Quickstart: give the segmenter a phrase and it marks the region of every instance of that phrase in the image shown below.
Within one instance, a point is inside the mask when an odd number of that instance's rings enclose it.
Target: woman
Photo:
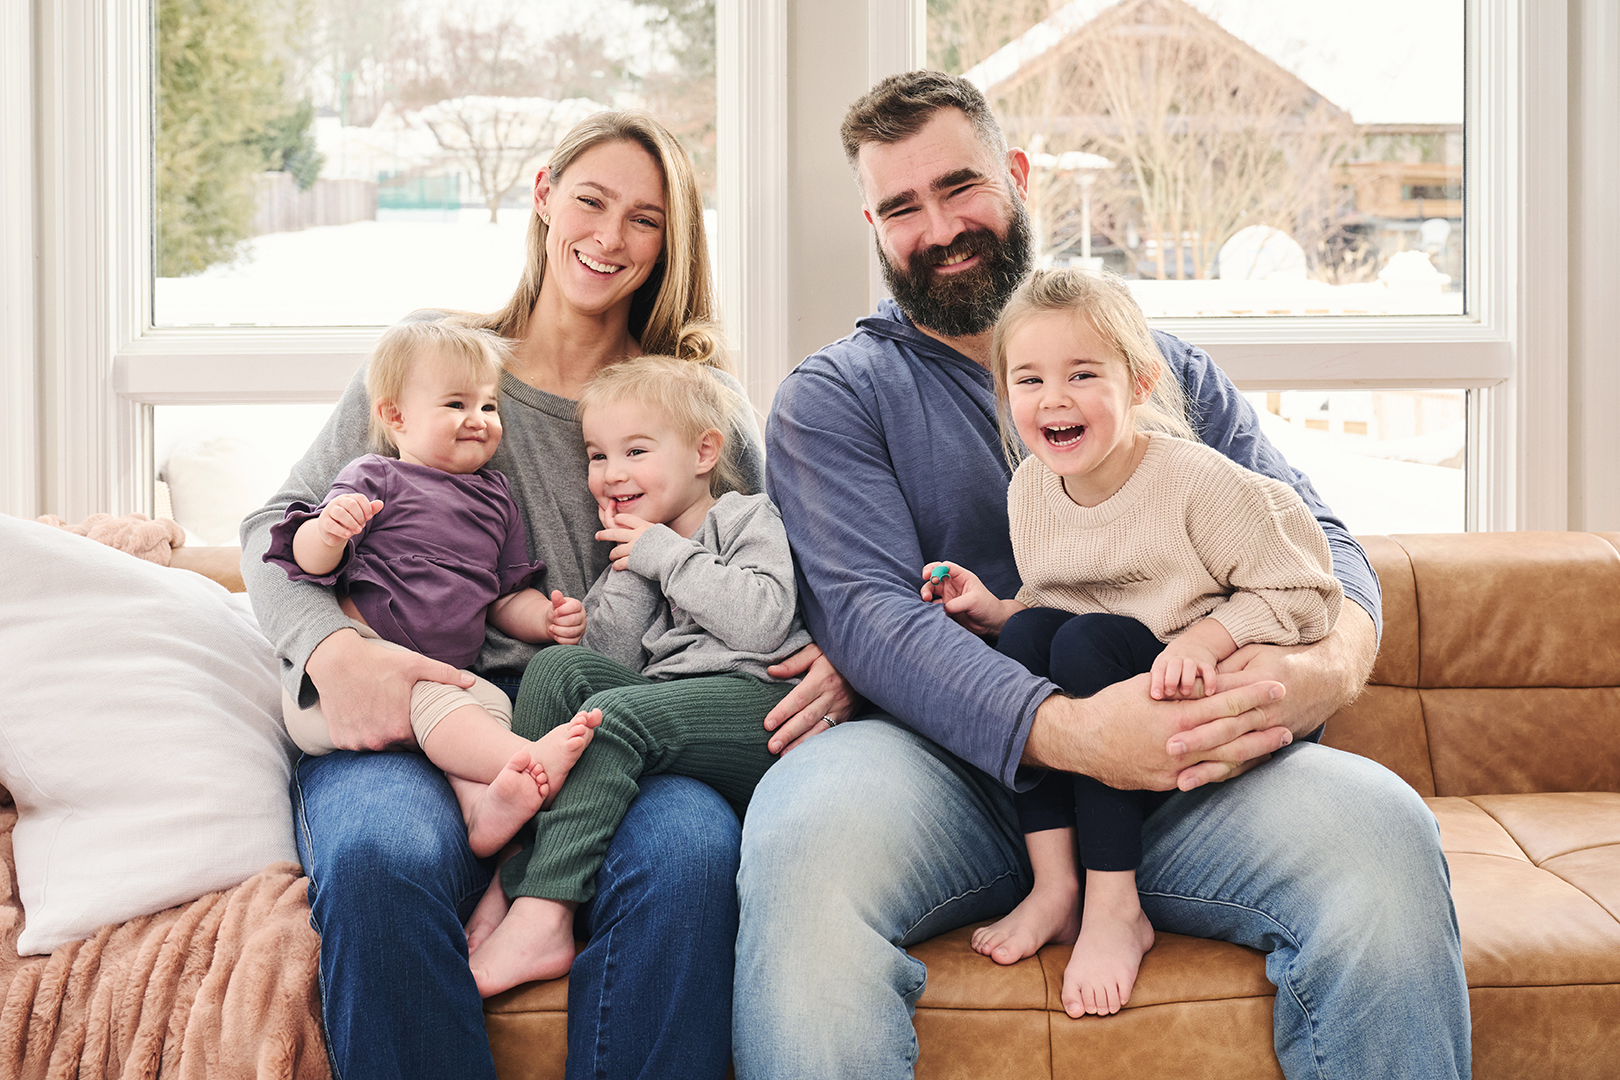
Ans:
[[[513,341],[514,359],[499,391],[505,438],[491,465],[505,473],[524,514],[534,555],[548,563],[544,585],[578,598],[606,565],[572,397],[603,366],[646,351],[711,361],[718,356],[700,204],[689,160],[672,135],[645,114],[602,112],[568,133],[537,178],[525,274],[507,308],[480,321]],[[463,922],[489,881],[488,869],[468,852],[458,808],[440,773],[418,754],[338,753],[300,761],[295,777],[296,830],[321,949],[323,1012],[335,1072],[348,1080],[372,1076],[494,1077],[479,997],[467,964]],[[738,824],[715,792],[683,777],[649,778],[614,841],[595,901],[581,909],[577,930],[588,939],[570,975],[568,1075],[723,1075],[729,1055]],[[335,744],[363,751],[409,746],[408,696],[417,679],[462,683],[461,673],[419,655],[381,649],[353,632],[328,590],[296,582],[261,562],[270,529],[293,500],[314,502],[341,466],[365,450],[366,398],[360,372],[281,493],[243,523],[243,573],[264,629],[279,650],[289,690],[307,706],[319,695]],[[814,649],[783,665],[788,674],[811,669],[801,685],[766,722],[786,746],[808,735],[824,715],[848,716],[847,688]],[[533,648],[491,631],[477,667],[512,693]],[[758,435],[746,418],[737,429],[745,474],[757,483],[763,474]]]

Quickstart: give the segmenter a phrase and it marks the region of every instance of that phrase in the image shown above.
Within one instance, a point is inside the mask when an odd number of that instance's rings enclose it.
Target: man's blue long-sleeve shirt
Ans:
[[[1020,585],[1009,536],[1006,495],[1011,473],[1002,451],[992,382],[987,369],[915,328],[890,299],[874,315],[859,321],[855,332],[806,359],[780,384],[767,425],[767,490],[781,510],[798,566],[804,615],[815,640],[860,694],[915,730],[1012,787],[1037,707],[1059,688],[1000,654],[919,596],[922,566],[946,558],[974,570],[997,596],[1012,597]],[[1380,588],[1364,553],[1312,487],[1262,435],[1253,409],[1205,353],[1170,335],[1154,332],[1159,348],[1184,388],[1190,423],[1203,441],[1239,464],[1293,486],[1328,535],[1336,575],[1348,597],[1366,609],[1381,633]]]

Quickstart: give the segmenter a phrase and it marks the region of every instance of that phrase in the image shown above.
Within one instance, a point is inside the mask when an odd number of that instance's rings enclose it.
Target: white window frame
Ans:
[[[25,515],[46,510],[74,519],[95,511],[150,510],[150,408],[164,403],[334,401],[375,338],[378,328],[212,330],[150,327],[150,115],[151,9],[147,0],[40,0],[7,7],[0,19],[1,143],[9,159],[0,187],[4,384],[4,510]],[[1468,0],[1469,98],[1468,316],[1349,319],[1163,320],[1160,325],[1207,348],[1243,388],[1464,387],[1477,390],[1471,526],[1492,529],[1569,527],[1568,7],[1529,0]],[[760,407],[799,356],[845,332],[870,304],[873,276],[870,243],[836,139],[836,118],[875,78],[922,62],[924,0],[719,0],[722,301],[752,397]]]

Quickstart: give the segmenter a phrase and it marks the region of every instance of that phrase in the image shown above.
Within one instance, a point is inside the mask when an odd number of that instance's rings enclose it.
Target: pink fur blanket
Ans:
[[[154,563],[170,566],[172,549],[184,545],[185,532],[176,522],[166,519],[150,520],[144,514],[134,513],[115,518],[107,513],[92,514],[77,525],[72,525],[53,515],[40,516],[38,521],[96,541]]]
[[[248,1078],[323,1080],[330,1076],[319,1023],[316,975],[318,940],[308,921],[307,882],[296,863],[277,863],[237,886],[158,913],[103,928],[87,940],[61,946],[48,956],[17,957],[16,944],[24,916],[18,899],[12,841],[17,812],[9,793],[0,787],[0,850],[5,866],[0,889],[0,1076],[31,1080],[183,1078],[189,1080]]]

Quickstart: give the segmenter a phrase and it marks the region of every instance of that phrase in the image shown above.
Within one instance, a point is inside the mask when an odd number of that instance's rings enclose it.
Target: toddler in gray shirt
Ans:
[[[573,911],[594,894],[597,870],[644,774],[675,773],[710,783],[741,814],[762,774],[774,761],[762,720],[792,687],[766,670],[811,642],[799,616],[791,554],[779,513],[764,494],[743,494],[724,446],[735,395],[701,364],[662,357],[646,357],[612,365],[587,386],[578,405],[589,462],[588,482],[604,527],[597,538],[613,543],[610,565],[585,596],[586,627],[582,647],[552,646],[535,655],[525,674],[513,718],[514,732],[536,739],[563,724],[598,723],[592,741],[547,810],[535,815],[536,835],[508,863],[468,927],[471,969],[485,997],[527,981],[554,978],[568,972],[574,958]]]

